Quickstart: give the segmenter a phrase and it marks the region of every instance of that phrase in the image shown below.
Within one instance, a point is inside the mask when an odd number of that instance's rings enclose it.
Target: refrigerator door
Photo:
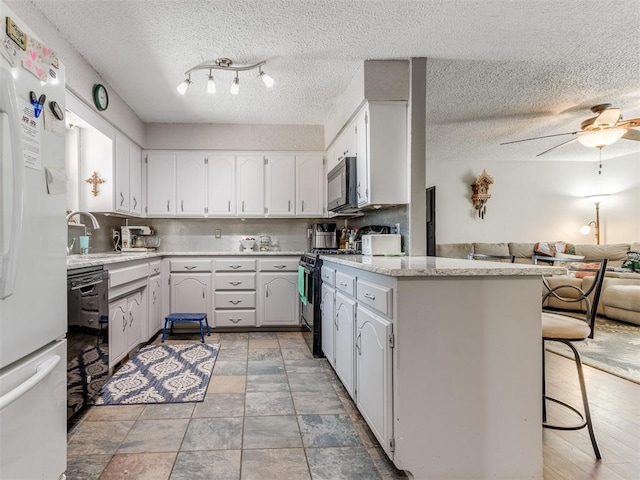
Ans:
[[[15,59],[13,66],[0,54],[0,118],[1,130],[0,187],[0,254],[1,258],[0,301],[0,370],[61,337],[66,334],[66,263],[65,252],[66,232],[65,215],[66,197],[64,192],[49,194],[45,175],[47,169],[63,172],[65,163],[64,123],[52,114],[50,102],[55,101],[64,112],[65,102],[65,73],[62,64],[56,71],[56,81],[50,80],[44,85],[31,73],[21,66],[21,59]],[[7,15],[32,39],[36,38],[30,30],[2,4],[0,23],[5,26]],[[31,101],[31,93],[38,99],[43,98],[42,112],[36,119]],[[38,160],[27,165],[25,153]],[[22,147],[16,139],[16,129],[22,137]]]
[[[0,478],[13,480],[58,479],[66,469],[66,339],[54,343],[16,363],[0,372]]]

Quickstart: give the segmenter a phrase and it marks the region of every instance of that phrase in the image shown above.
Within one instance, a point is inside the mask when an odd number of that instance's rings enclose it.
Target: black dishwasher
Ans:
[[[88,267],[69,271],[67,277],[67,290],[68,294],[67,309],[67,419],[69,419],[98,394],[109,375],[108,314],[108,272],[101,267]]]

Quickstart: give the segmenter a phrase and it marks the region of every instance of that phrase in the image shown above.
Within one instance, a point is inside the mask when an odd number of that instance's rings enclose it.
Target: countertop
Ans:
[[[560,267],[496,262],[421,256],[395,257],[352,255],[320,255],[321,260],[332,262],[366,271],[394,277],[441,277],[451,276],[455,277],[484,276],[533,276],[566,274],[566,268]]]
[[[161,252],[126,252],[122,253],[112,252],[95,253],[86,255],[71,255],[67,257],[67,270],[87,267],[113,264],[144,259],[159,258],[170,256],[176,257],[195,256],[296,256],[300,256],[305,252],[299,251],[254,251],[244,252],[236,251],[222,252],[218,251],[204,252],[181,252],[163,251]]]

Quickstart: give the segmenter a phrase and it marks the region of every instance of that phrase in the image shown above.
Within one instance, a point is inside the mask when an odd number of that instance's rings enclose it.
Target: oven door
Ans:
[[[320,328],[321,320],[319,296],[320,283],[319,266],[313,267],[302,264],[304,268],[304,274],[305,296],[307,300],[306,304],[301,301],[300,310],[302,333],[306,343],[314,357],[322,357],[321,336]]]

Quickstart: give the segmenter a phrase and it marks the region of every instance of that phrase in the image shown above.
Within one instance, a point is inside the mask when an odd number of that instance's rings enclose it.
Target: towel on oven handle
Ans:
[[[307,305],[308,301],[306,294],[307,290],[306,286],[306,282],[307,276],[305,267],[299,264],[298,269],[298,292],[301,300],[304,305]]]

